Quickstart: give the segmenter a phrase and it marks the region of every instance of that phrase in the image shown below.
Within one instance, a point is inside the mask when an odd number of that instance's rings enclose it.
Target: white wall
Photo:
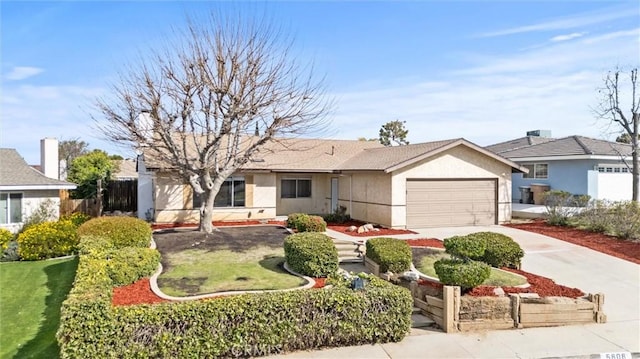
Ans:
[[[23,196],[22,201],[22,219],[23,221],[31,215],[42,204],[49,201],[47,205],[49,206],[53,213],[51,220],[57,220],[59,217],[60,201],[59,194],[59,190],[33,190],[29,191],[10,191],[10,193],[22,193]],[[22,227],[22,223],[14,223],[10,224],[2,224],[0,227],[7,229],[14,233],[18,232]]]
[[[631,200],[632,196],[632,173],[602,173],[595,170],[590,170],[588,173],[588,194],[594,199],[614,201]]]

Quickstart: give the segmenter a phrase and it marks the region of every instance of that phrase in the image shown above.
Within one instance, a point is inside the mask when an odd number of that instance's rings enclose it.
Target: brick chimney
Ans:
[[[59,179],[59,169],[58,146],[58,142],[56,138],[45,138],[40,140],[41,156],[41,170],[43,174],[47,177],[54,179]]]

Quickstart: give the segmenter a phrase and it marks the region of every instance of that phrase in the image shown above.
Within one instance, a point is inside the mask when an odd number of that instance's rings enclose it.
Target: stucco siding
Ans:
[[[289,173],[276,174],[276,187],[275,199],[277,211],[277,215],[286,215],[293,213],[326,214],[330,212],[330,187],[331,175],[325,174],[311,174]],[[281,198],[281,181],[284,179],[311,179],[311,197],[303,198]]]
[[[550,186],[552,190],[561,190],[569,192],[573,194],[581,195],[593,193],[589,188],[589,182],[588,171],[593,170],[600,164],[620,164],[620,161],[592,160],[559,160],[555,161],[536,161],[535,163],[548,163],[548,175],[546,179],[527,178],[523,178],[523,174],[513,174],[512,182],[513,200],[517,202],[521,200],[520,186],[529,186],[535,183],[545,184]],[[522,165],[534,163],[535,162],[517,162]]]
[[[399,170],[392,173],[392,185],[393,191],[392,204],[394,208],[392,222],[393,227],[406,227],[406,185],[407,179],[426,179],[467,178],[490,179],[497,178],[498,222],[502,223],[511,220],[511,167],[506,164],[464,146],[457,146],[436,156]]]
[[[0,228],[4,228],[9,230],[14,233],[20,230],[25,219],[29,217],[36,210],[42,205],[46,205],[54,214],[54,220],[59,218],[60,201],[59,190],[27,190],[21,191],[15,190],[17,191],[2,191],[2,193],[22,193],[22,200],[21,204],[22,208],[22,222],[18,223],[2,224]]]
[[[392,195],[391,184],[391,175],[380,172],[353,172],[351,173],[346,173],[339,178],[339,205],[346,207],[348,212],[352,218],[364,221],[380,224],[386,226],[391,226],[392,211],[391,200]]]

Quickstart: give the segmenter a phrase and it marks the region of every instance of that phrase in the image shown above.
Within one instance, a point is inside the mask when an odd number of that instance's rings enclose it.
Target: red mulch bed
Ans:
[[[640,265],[640,241],[635,240],[625,240],[600,233],[596,233],[569,227],[554,226],[550,225],[543,220],[537,220],[529,223],[507,224],[505,226],[541,234],[564,241],[589,248],[609,255],[635,263]]]
[[[143,278],[130,285],[113,288],[112,305],[117,306],[141,304],[150,304],[168,302],[168,300],[159,297],[151,290],[149,278]]]
[[[279,221],[271,220],[265,222],[257,220],[247,220],[245,221],[216,221],[212,222],[215,227],[233,226],[248,225],[264,225],[264,224],[285,226],[287,222],[283,221]],[[198,223],[159,223],[152,225],[152,229],[155,230],[160,229],[179,228],[198,227]]]
[[[442,249],[444,248],[443,241],[437,239],[429,238],[422,238],[420,239],[412,239],[406,240],[407,244],[411,247],[429,247]]]
[[[324,287],[326,282],[326,278],[314,278],[315,283],[313,287],[314,288],[322,288]]]
[[[343,223],[328,223],[326,228],[336,231],[352,236],[357,237],[385,236],[388,235],[411,234],[417,233],[409,230],[397,229],[393,229],[376,226],[375,227],[379,231],[374,231],[366,232],[358,234],[357,232],[347,232],[348,228],[352,226],[358,227],[363,225],[366,223],[359,221],[351,221]]]
[[[530,286],[526,288],[512,287],[501,287],[506,294],[525,293],[535,293],[542,297],[554,296],[576,298],[586,295],[580,289],[572,288],[557,284],[551,279],[533,274],[520,270],[505,268],[501,269],[525,276]],[[465,294],[472,296],[495,296],[493,291],[495,287],[489,286],[479,286],[474,288]]]

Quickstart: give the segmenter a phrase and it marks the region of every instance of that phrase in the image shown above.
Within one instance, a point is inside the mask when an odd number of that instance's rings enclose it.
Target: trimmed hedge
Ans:
[[[296,233],[286,237],[284,241],[284,247],[286,262],[293,270],[304,275],[315,277],[325,277],[337,271],[339,262],[337,250],[331,238],[321,233]]]
[[[484,255],[486,248],[486,242],[470,236],[455,236],[444,239],[443,244],[445,248],[445,251],[455,257],[465,260],[477,260]]]
[[[484,254],[480,257],[472,259],[483,261],[493,267],[499,268],[504,267],[514,268],[518,269],[521,265],[521,261],[524,256],[524,252],[518,243],[516,242],[510,237],[503,234],[492,232],[478,232],[467,235],[467,237],[473,240],[484,242],[485,246]]]
[[[131,284],[140,279],[152,275],[156,270],[160,261],[160,254],[156,249],[146,248],[126,247],[107,253],[107,270],[114,286],[119,286]]]
[[[62,306],[60,325],[57,336],[62,358],[106,357],[121,358],[176,357],[244,357],[274,354],[296,350],[306,350],[326,347],[402,341],[410,329],[413,300],[409,291],[376,278],[370,278],[364,290],[354,291],[342,285],[336,285],[332,288],[252,294],[223,297],[216,299],[151,305],[111,306],[112,283],[107,272],[107,260],[88,255],[81,255],[74,287]]]
[[[101,217],[92,219],[81,225],[78,229],[79,236],[106,236],[110,238],[113,243],[115,248],[132,247],[140,247],[142,248],[149,247],[152,233],[150,225],[146,222],[137,218],[122,216],[114,217]]]
[[[447,285],[460,286],[462,290],[467,290],[475,287],[483,283],[490,275],[490,266],[486,263],[475,261],[465,261],[458,259],[442,259],[434,262],[434,268],[441,284]]]
[[[39,260],[73,254],[77,249],[79,238],[74,224],[70,221],[61,220],[56,222],[45,222],[32,225],[23,232],[18,235],[17,239],[19,256],[24,260]]]
[[[410,246],[404,241],[386,237],[380,237],[367,240],[366,245],[366,256],[378,264],[382,273],[389,271],[395,273],[400,273],[410,269],[412,260],[412,254]]]
[[[303,213],[292,213],[287,216],[287,220],[286,225],[289,228],[295,229],[297,227],[297,223],[299,222],[302,217],[308,216],[307,214]]]
[[[296,224],[296,230],[299,232],[325,232],[326,230],[327,224],[322,217],[318,216],[309,215],[307,216],[300,216]]]
[[[91,219],[92,217],[86,214],[79,212],[74,212],[70,214],[62,216],[60,219],[63,220],[68,220],[72,222],[76,227],[78,227]]]

